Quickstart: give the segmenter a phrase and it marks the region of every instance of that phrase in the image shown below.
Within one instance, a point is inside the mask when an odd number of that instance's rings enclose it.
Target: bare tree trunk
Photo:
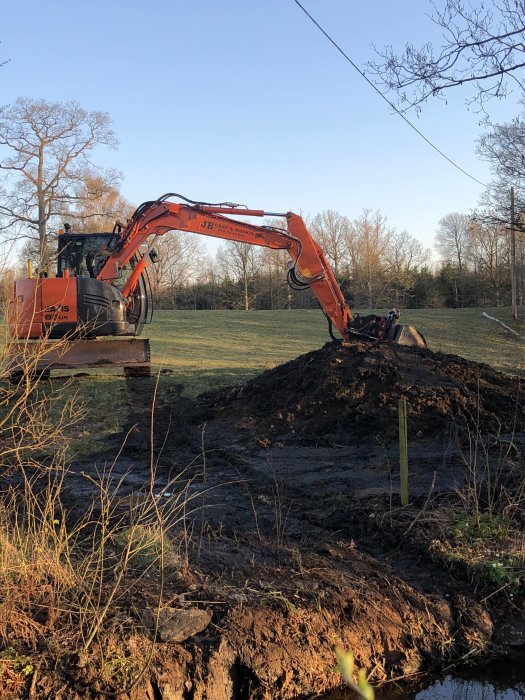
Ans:
[[[512,315],[515,320],[518,319],[517,296],[516,271],[516,248],[515,225],[515,214],[514,191],[514,187],[511,187],[510,195],[511,197],[511,219],[510,242],[510,255],[511,277],[511,295]]]
[[[367,286],[368,304],[368,308],[371,309],[372,307],[372,280],[371,267],[369,259],[369,255],[368,257],[367,270]]]
[[[371,261],[370,238],[370,234],[367,230],[366,239],[366,244],[367,266],[367,284],[368,304],[368,308],[371,309],[372,307],[372,276]]]
[[[248,276],[245,271],[244,277],[243,275],[244,295],[244,310],[247,311],[249,310],[249,302],[248,281]]]
[[[37,189],[38,215],[39,258],[39,271],[48,273],[48,257],[45,214],[45,200],[43,188],[44,174],[44,161],[43,146],[40,145],[38,157],[38,170],[36,187]]]

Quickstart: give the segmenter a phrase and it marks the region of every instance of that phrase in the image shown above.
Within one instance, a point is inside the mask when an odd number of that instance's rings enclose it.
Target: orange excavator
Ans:
[[[172,192],[154,200],[141,204],[126,224],[117,223],[111,233],[78,234],[71,232],[67,224],[58,239],[57,277],[40,276],[17,280],[9,313],[10,336],[17,339],[102,338],[109,336],[138,336],[151,315],[151,303],[147,273],[148,264],[155,261],[155,239],[171,230],[184,231],[276,249],[286,249],[290,255],[288,282],[295,289],[311,288],[328,320],[330,336],[348,343],[354,337],[364,337],[380,341],[389,340],[400,344],[426,346],[423,336],[413,327],[398,324],[399,311],[395,308],[386,316],[352,316],[336,279],[323,251],[310,234],[302,218],[295,213],[280,213],[252,210],[230,203],[213,204],[189,200]],[[256,225],[230,217],[282,217],[286,222],[286,230],[272,226]],[[95,345],[85,343],[88,355],[95,350]],[[341,338],[334,337],[334,327]],[[102,364],[95,357],[93,364]],[[112,343],[117,354],[118,344]]]

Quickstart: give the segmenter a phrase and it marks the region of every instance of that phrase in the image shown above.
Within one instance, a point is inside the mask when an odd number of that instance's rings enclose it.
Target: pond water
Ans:
[[[425,688],[417,690],[408,688],[385,687],[380,690],[376,691],[376,700],[525,700],[525,656],[509,661],[493,663],[436,680]],[[354,700],[355,696],[349,692],[343,694],[325,696],[326,700]]]
[[[490,680],[472,680],[450,677],[437,681],[427,688],[413,695],[405,695],[406,699],[413,698],[419,700],[518,700],[525,699],[525,670],[524,672],[522,681],[508,685],[507,683],[495,683]]]

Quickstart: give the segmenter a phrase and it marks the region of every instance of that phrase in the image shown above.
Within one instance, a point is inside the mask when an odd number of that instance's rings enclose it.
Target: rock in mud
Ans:
[[[157,620],[157,610],[153,609],[149,609],[145,610],[142,616],[145,625],[151,634],[155,634],[155,630],[157,630],[156,638],[163,642],[179,643],[203,631],[208,626],[211,621],[212,616],[210,612],[197,608],[187,608],[179,609],[168,607],[162,609],[158,614],[158,623]]]

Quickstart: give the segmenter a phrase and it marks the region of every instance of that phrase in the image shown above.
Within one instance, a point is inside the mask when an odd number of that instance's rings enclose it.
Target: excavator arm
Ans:
[[[310,287],[318,300],[331,326],[335,327],[345,341],[349,339],[352,316],[331,268],[321,248],[309,233],[302,218],[294,213],[277,213],[246,209],[231,205],[184,204],[166,201],[166,195],[158,200],[141,205],[120,233],[120,241],[97,275],[97,279],[110,283],[118,277],[120,271],[147,242],[148,248],[138,262],[121,290],[126,299],[132,299],[137,284],[149,260],[148,252],[152,250],[156,238],[171,230],[185,231],[275,249],[287,250],[291,258],[289,276],[297,287]],[[260,226],[230,218],[231,216],[256,217],[282,217],[286,222],[287,230],[269,226]]]

